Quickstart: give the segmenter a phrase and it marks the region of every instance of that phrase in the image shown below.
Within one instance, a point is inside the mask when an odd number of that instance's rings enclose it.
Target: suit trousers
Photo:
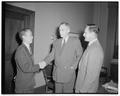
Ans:
[[[71,80],[67,83],[55,82],[55,93],[73,93],[74,86],[75,82],[75,76],[73,76]]]

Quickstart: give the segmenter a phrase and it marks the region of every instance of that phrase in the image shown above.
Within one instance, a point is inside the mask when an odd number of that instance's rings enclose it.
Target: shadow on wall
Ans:
[[[57,26],[55,34],[57,39],[60,39],[61,38],[59,30],[59,26],[58,28]]]
[[[88,43],[89,42],[84,41],[84,39],[85,39],[83,35],[84,33],[84,31],[81,31],[79,36],[79,40],[80,39],[83,50],[84,52],[87,47]]]
[[[55,32],[52,37],[53,42],[57,39],[60,39],[61,38],[59,30],[59,28],[58,26],[55,30]],[[49,52],[51,52],[53,47],[53,43],[50,45]]]
[[[19,46],[22,42],[22,41],[19,36],[19,32],[18,31],[15,37],[15,38]]]

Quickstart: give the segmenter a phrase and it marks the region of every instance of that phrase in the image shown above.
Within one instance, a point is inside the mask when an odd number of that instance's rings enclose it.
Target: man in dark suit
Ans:
[[[85,37],[85,41],[89,42],[88,46],[83,55],[80,61],[79,65],[78,74],[76,82],[76,88],[75,86],[76,93],[96,93],[97,91],[97,90],[99,83],[99,76],[102,64],[103,64],[103,60],[104,56],[103,50],[101,44],[99,43],[98,36],[99,29],[96,25],[92,24],[91,25],[87,25],[85,29],[85,31],[83,35]]]
[[[15,81],[15,92],[18,93],[33,93],[33,90],[35,85],[34,76],[35,72],[38,72],[41,66],[38,64],[39,65],[34,65],[33,59],[32,56],[32,52],[30,46],[30,45],[32,42],[33,38],[32,31],[29,29],[23,29],[19,34],[20,37],[22,41],[22,44],[18,47],[15,55],[15,59],[17,67],[17,73]]]
[[[73,93],[74,84],[75,80],[75,71],[77,67],[79,61],[82,54],[82,49],[81,44],[79,38],[71,35],[69,35],[70,29],[70,27],[68,23],[61,23],[59,27],[60,34],[62,38],[61,39],[57,39],[53,44],[53,48],[51,53],[45,58],[43,62],[41,62],[41,65],[45,65],[49,64],[52,60],[55,60],[55,63],[53,73],[53,78],[55,81],[55,93]]]

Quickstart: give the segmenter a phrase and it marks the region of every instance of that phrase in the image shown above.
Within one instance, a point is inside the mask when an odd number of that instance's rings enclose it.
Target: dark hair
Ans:
[[[70,24],[66,22],[61,22],[59,26],[60,27],[62,25],[64,25],[70,28]]]
[[[24,36],[27,31],[30,30],[31,32],[31,29],[29,28],[25,28],[23,29],[19,32],[19,36],[21,40],[23,40],[22,36]]]
[[[87,25],[89,28],[90,32],[95,32],[97,35],[100,31],[100,30],[98,26],[94,24],[87,24]]]

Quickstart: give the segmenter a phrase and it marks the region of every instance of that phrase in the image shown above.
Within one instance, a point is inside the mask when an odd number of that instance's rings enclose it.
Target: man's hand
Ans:
[[[39,65],[41,69],[44,69],[46,65],[46,62],[42,61],[43,62],[39,62]]]

